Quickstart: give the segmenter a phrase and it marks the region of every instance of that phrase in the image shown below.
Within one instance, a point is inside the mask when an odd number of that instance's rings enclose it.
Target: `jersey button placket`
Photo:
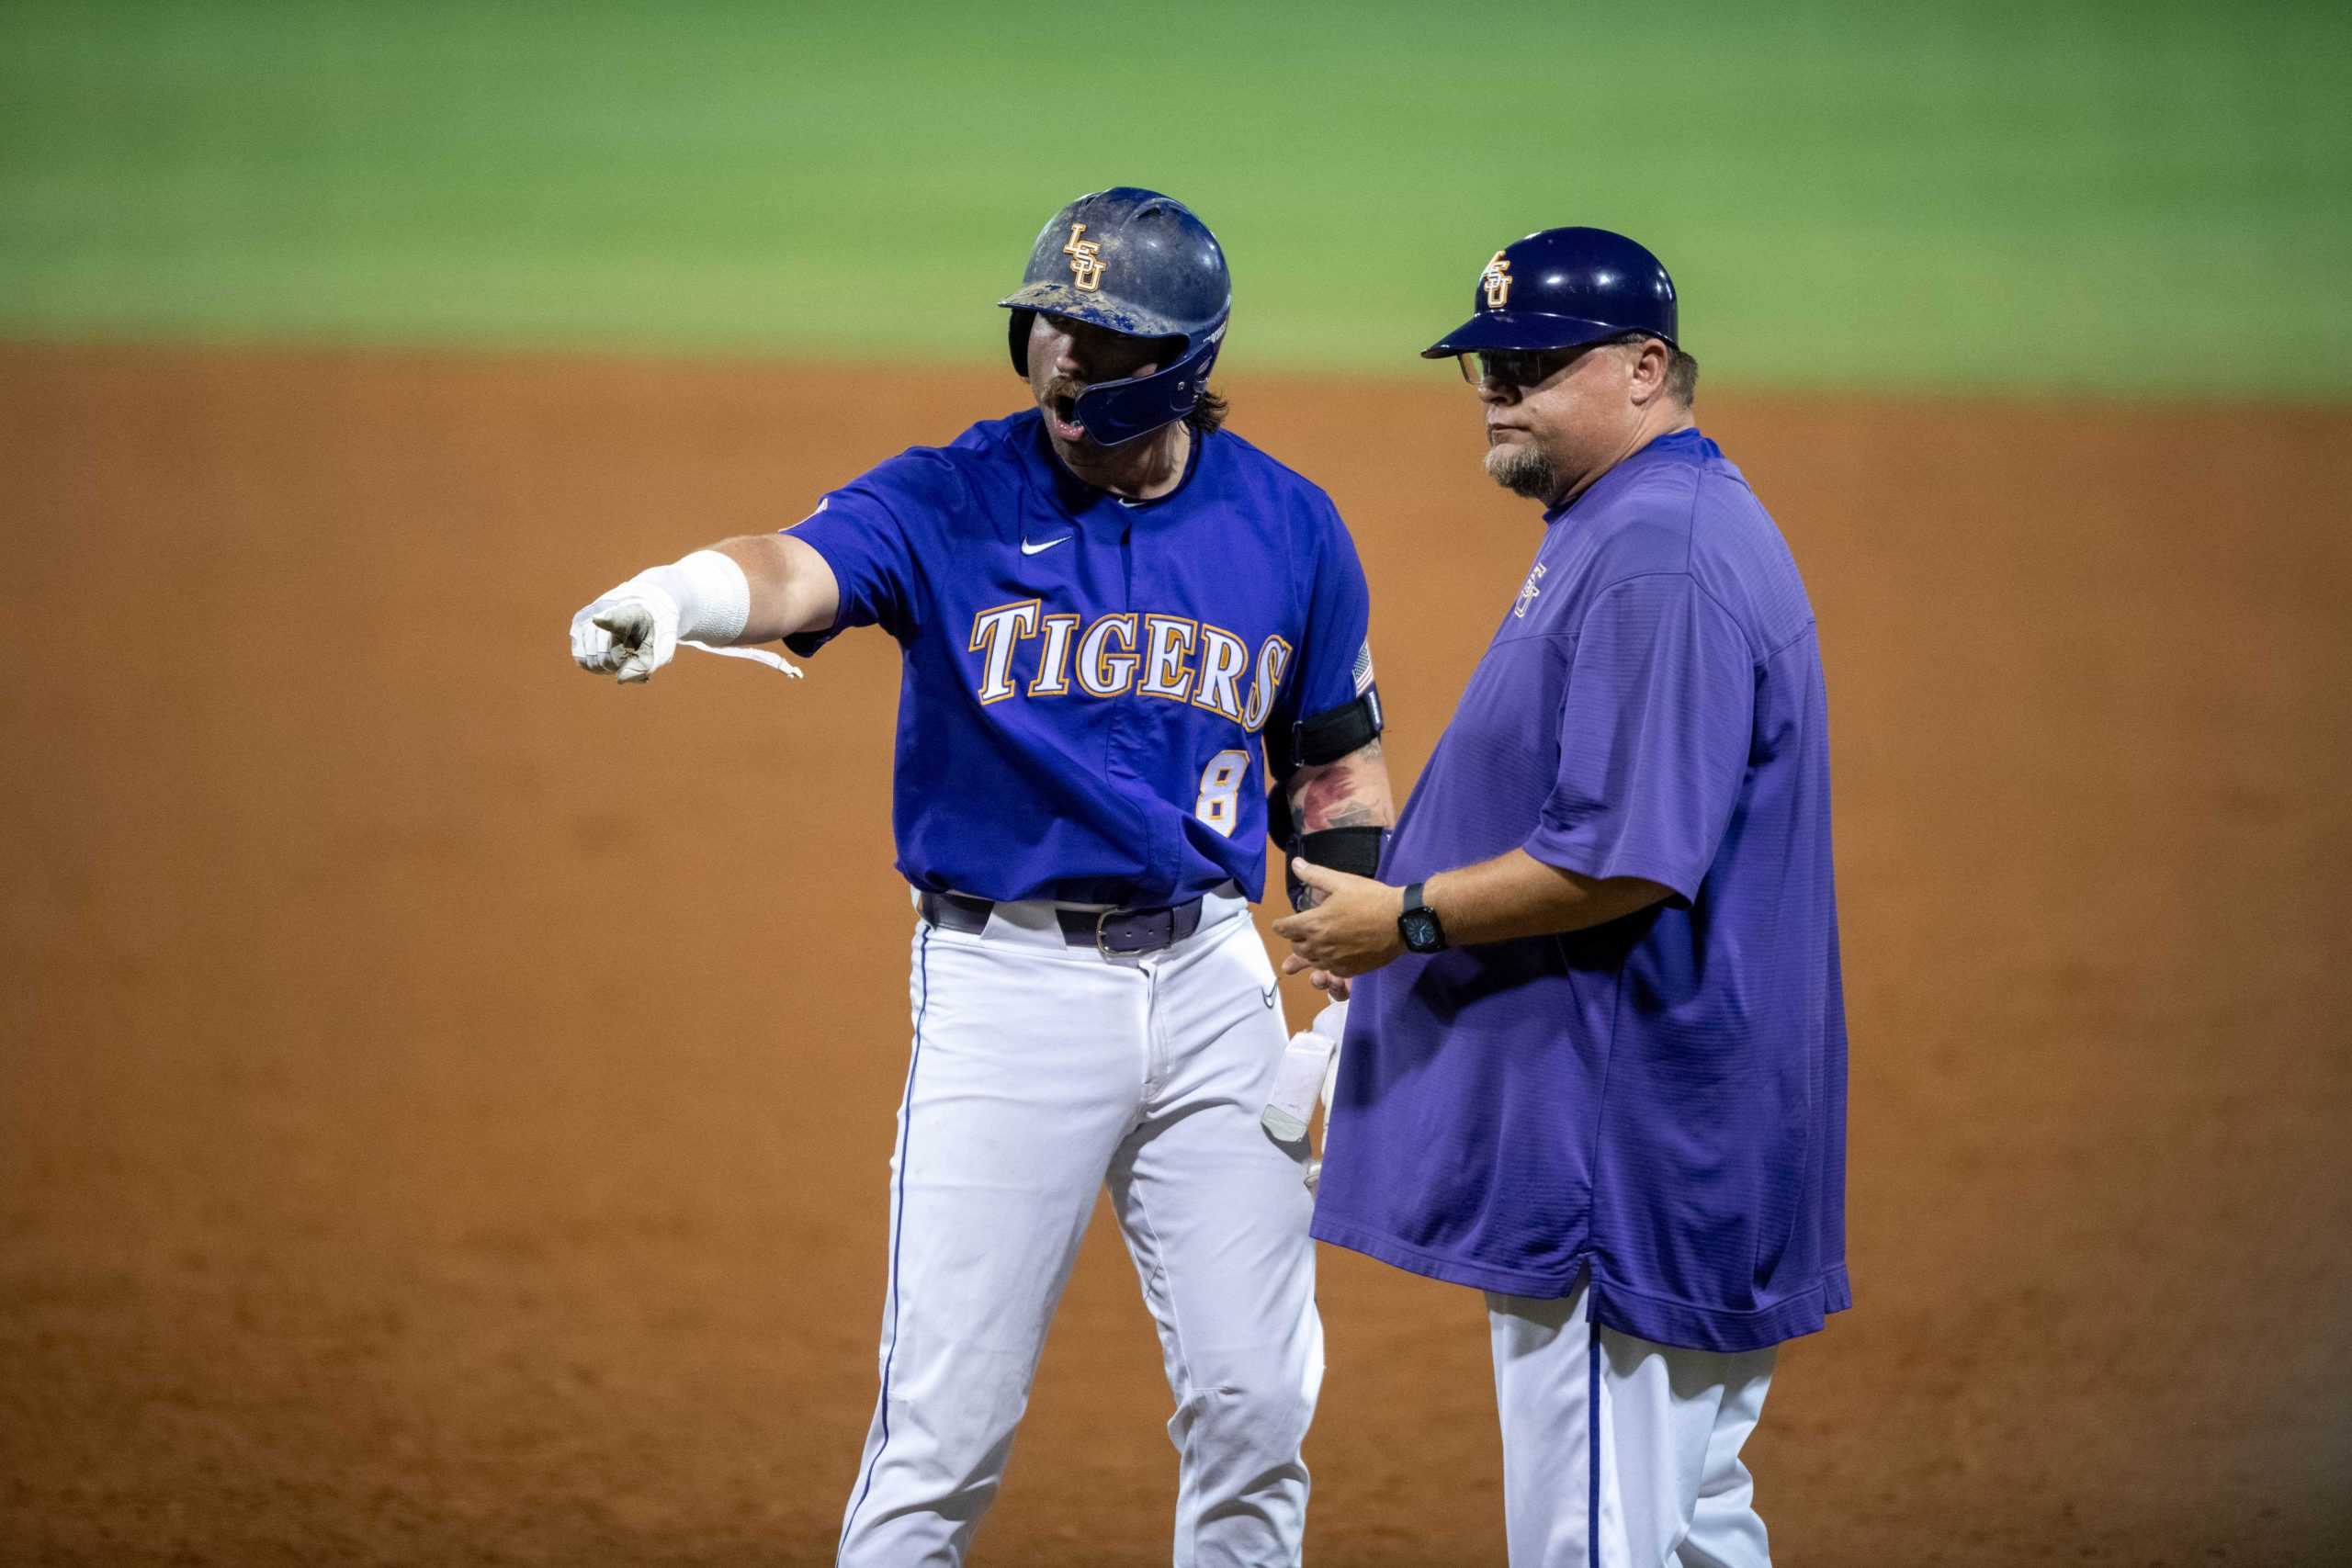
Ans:
[[[1105,774],[1122,782],[1119,793],[1132,803],[1138,791],[1133,785],[1148,781],[1127,760],[1134,750],[1133,682],[1128,691],[1112,700],[1105,743]],[[1109,507],[1117,516],[1121,596],[1114,609],[1122,615],[1136,612],[1136,570],[1133,519],[1108,499],[1097,505]],[[1138,832],[1137,853],[1142,862],[1140,886],[1156,886],[1159,857],[1152,839],[1153,813],[1139,809],[1135,812]],[[1104,526],[1107,520],[1096,522],[1096,527]]]
[[[1159,813],[1145,813],[1146,837],[1141,847],[1145,885],[1153,887],[1170,887],[1175,880],[1178,845],[1173,826]],[[1138,726],[1144,725],[1141,698],[1131,692],[1122,703],[1113,723],[1113,753],[1130,756],[1137,747]],[[1135,518],[1122,508],[1120,544],[1125,596],[1123,610],[1136,611],[1136,584],[1139,570]],[[1139,782],[1148,794],[1158,758],[1146,758],[1144,767],[1125,766],[1127,776]],[[1150,563],[1143,562],[1146,581],[1158,581],[1148,570]]]

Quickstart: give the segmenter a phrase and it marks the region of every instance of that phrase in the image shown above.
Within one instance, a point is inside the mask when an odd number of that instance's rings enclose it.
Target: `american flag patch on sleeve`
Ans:
[[[1356,694],[1361,695],[1370,689],[1373,683],[1374,671],[1372,652],[1368,639],[1360,649],[1353,665],[1353,687]]]

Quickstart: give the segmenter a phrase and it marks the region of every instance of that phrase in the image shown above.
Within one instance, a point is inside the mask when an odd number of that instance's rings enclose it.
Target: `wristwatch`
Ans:
[[[1446,949],[1447,941],[1437,913],[1424,900],[1424,882],[1417,882],[1405,888],[1402,910],[1396,921],[1400,937],[1408,951],[1419,953],[1434,953]]]

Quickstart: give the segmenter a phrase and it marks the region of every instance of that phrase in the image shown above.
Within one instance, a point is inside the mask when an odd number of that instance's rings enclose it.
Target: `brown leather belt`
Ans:
[[[1165,908],[1096,910],[1057,908],[1055,914],[1068,946],[1094,948],[1104,956],[1133,956],[1163,950],[1195,932],[1200,922],[1204,900],[1196,897],[1185,903]],[[996,905],[991,900],[956,894],[922,891],[918,905],[922,917],[939,928],[967,934],[982,932]]]

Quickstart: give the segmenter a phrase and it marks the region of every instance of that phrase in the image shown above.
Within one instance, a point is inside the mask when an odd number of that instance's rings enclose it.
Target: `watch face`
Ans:
[[[1434,951],[1439,945],[1441,941],[1439,927],[1433,914],[1425,908],[1408,911],[1402,918],[1402,933],[1408,949],[1418,952]]]

